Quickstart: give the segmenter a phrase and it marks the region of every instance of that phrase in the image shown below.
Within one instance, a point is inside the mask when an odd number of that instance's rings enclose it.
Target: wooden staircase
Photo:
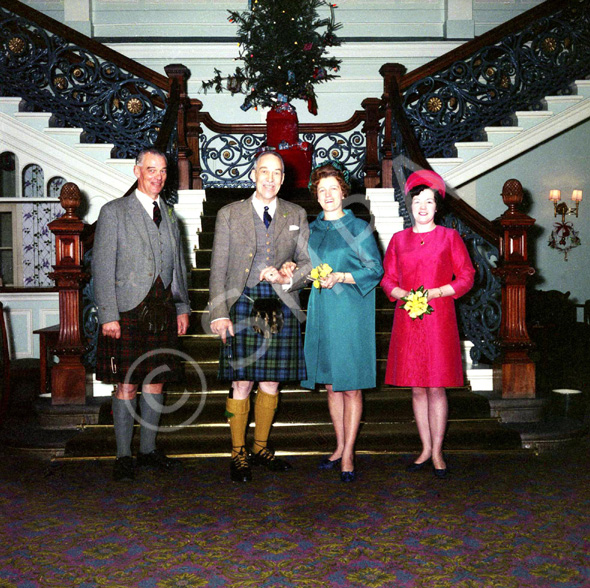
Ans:
[[[202,322],[208,297],[209,268],[216,212],[226,203],[249,196],[250,191],[230,190],[211,190],[205,203],[199,240],[200,248],[196,253],[196,268],[192,270],[190,294],[193,308],[189,333],[181,340],[187,357],[185,386],[169,387],[158,442],[159,446],[170,455],[189,457],[223,455],[229,455],[229,427],[224,416],[225,404],[229,383],[216,380],[220,340],[206,332]],[[413,420],[410,389],[385,386],[383,382],[393,316],[393,307],[379,288],[377,294],[377,326],[378,388],[365,392],[365,408],[357,446],[359,452],[409,453],[419,450],[419,440]],[[325,454],[332,448],[334,440],[325,391],[307,391],[293,383],[283,388],[271,441],[279,454]],[[522,446],[519,434],[490,417],[490,407],[486,398],[467,387],[449,390],[450,416],[445,447],[447,451],[520,451]],[[105,399],[98,413],[97,424],[85,425],[66,445],[63,459],[105,458],[115,456],[115,442],[109,400]],[[290,199],[305,207],[312,220],[320,210],[304,191],[285,195]],[[357,202],[351,206],[357,215],[370,220],[368,208]],[[309,290],[302,292],[302,304],[306,306]]]

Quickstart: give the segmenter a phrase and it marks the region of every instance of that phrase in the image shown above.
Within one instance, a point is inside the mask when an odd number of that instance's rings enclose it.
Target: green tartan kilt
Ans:
[[[221,345],[218,377],[220,380],[271,381],[277,382],[298,381],[307,378],[301,338],[301,331],[299,322],[288,306],[281,302],[285,322],[281,330],[267,339],[253,330],[251,316],[253,301],[259,298],[279,298],[269,282],[261,282],[253,288],[246,287],[243,293],[230,310],[230,318],[234,326],[235,336],[227,338],[227,343]]]

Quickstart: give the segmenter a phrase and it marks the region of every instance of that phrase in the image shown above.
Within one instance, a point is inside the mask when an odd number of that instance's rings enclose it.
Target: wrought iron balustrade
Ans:
[[[100,53],[117,57],[116,53],[28,7],[28,13],[37,15],[34,21],[22,15],[23,7],[22,3],[5,0],[0,8],[0,41],[2,48],[0,55],[0,92],[6,96],[19,96],[25,101],[27,109],[51,112],[53,124],[84,129],[83,138],[84,142],[115,144],[113,158],[132,158],[141,148],[155,144],[168,104],[169,79],[137,64],[132,68],[146,74],[145,77],[130,72],[119,63],[134,63],[120,55],[117,60],[99,57]],[[71,41],[72,37],[81,42]]]
[[[420,78],[406,87],[402,79],[403,106],[404,111],[426,157],[439,156],[450,157],[454,155],[454,143],[461,141],[482,140],[485,126],[509,126],[513,124],[512,115],[517,110],[541,110],[544,96],[570,93],[573,82],[590,74],[590,1],[568,0],[558,4],[562,9],[533,20],[520,30],[514,31],[454,61],[435,72]],[[416,71],[405,79],[418,77]]]

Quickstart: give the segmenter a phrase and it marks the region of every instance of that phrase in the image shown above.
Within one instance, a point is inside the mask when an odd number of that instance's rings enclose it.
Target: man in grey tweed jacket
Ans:
[[[232,380],[230,394],[226,406],[232,440],[231,480],[241,482],[251,481],[250,463],[262,465],[273,471],[284,471],[292,467],[268,449],[267,442],[278,401],[279,382],[301,380],[305,370],[301,343],[300,322],[304,319],[297,292],[304,284],[311,269],[307,248],[309,233],[306,211],[301,207],[276,197],[284,179],[284,164],[276,152],[264,152],[257,160],[251,176],[256,185],[256,191],[251,198],[225,206],[217,214],[210,275],[210,296],[208,306],[211,331],[222,338],[219,378]],[[251,315],[254,299],[278,300],[284,319],[282,329],[267,338],[253,331]],[[250,406],[249,397],[255,381],[258,385],[255,407],[255,426],[253,452],[249,457],[245,447],[246,428]],[[297,266],[291,280],[278,270],[286,261],[294,261]]]
[[[182,370],[178,357],[162,352],[176,346],[178,336],[187,333],[190,310],[186,270],[177,218],[159,196],[167,176],[166,156],[157,150],[147,149],[138,154],[134,171],[137,181],[137,191],[125,198],[118,198],[102,206],[95,233],[92,269],[100,329],[97,353],[97,379],[117,384],[112,404],[117,451],[113,472],[115,480],[134,479],[134,464],[131,452],[131,444],[136,407],[136,395],[141,384],[140,411],[141,415],[140,442],[137,465],[167,470],[177,464],[155,448],[155,440],[161,411],[163,383],[179,378]],[[147,328],[141,314],[143,309],[158,311],[160,318]],[[159,321],[159,327],[152,326]]]

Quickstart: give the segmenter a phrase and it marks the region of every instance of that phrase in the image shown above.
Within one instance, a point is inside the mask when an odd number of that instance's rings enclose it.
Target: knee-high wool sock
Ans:
[[[268,439],[278,403],[278,394],[274,395],[268,394],[258,388],[255,404],[255,427],[253,451],[257,453],[267,446]]]
[[[115,434],[117,451],[117,457],[131,456],[131,445],[133,433],[134,419],[136,412],[137,401],[136,398],[129,400],[122,400],[113,395],[112,402],[112,408]]]
[[[162,410],[163,400],[163,394],[151,394],[142,392],[140,400],[141,427],[140,430],[140,452],[146,454],[150,453],[156,449],[156,436],[158,431],[158,427]]]
[[[228,398],[226,402],[226,416],[230,425],[230,430],[232,442],[232,458],[240,452],[241,448],[245,446],[246,430],[250,408],[250,402],[249,398],[241,399]]]

